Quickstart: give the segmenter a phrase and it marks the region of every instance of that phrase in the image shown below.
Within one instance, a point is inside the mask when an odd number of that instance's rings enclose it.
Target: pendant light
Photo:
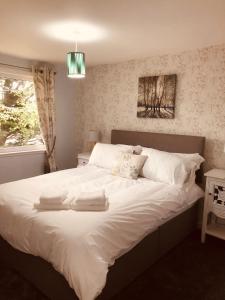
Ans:
[[[75,52],[71,52],[67,53],[67,65],[68,71],[67,76],[70,78],[84,78],[85,76],[85,53],[77,51],[77,41],[76,43],[76,47]]]

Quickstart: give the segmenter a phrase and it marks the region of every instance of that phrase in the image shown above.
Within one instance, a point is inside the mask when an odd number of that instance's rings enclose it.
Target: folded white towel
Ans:
[[[97,191],[87,192],[83,192],[77,197],[75,197],[76,206],[77,205],[82,205],[86,206],[91,205],[100,205],[105,206],[106,202],[105,190],[99,190]]]
[[[66,210],[71,209],[79,211],[102,211],[107,210],[109,205],[104,190],[95,191],[91,192],[85,192],[81,193],[78,197],[67,197],[67,191],[62,191],[50,189],[45,191],[40,197],[40,201],[34,204],[34,208],[40,210]]]
[[[104,211],[108,209],[109,205],[108,201],[106,200],[105,204],[97,205],[87,205],[83,204],[77,205],[75,202],[71,203],[54,204],[42,204],[38,202],[33,204],[35,209],[44,211],[45,210],[49,211],[48,210],[52,211],[57,210],[68,210],[70,209],[80,211]]]
[[[72,205],[72,207],[74,210],[81,211],[104,211],[108,209],[109,205],[108,201],[106,200],[107,201],[103,204],[97,205],[92,205],[80,204],[76,204]]]
[[[42,192],[41,196],[40,194],[40,200],[39,198],[40,204],[49,204],[47,205],[59,204],[64,203],[62,202],[66,199],[68,192],[64,190],[60,190],[56,188],[51,187]]]
[[[34,203],[34,205],[33,205],[35,209],[42,210],[66,210],[71,209],[70,204],[68,203],[61,203],[63,204],[58,203],[54,203],[48,204],[37,202],[38,203]]]

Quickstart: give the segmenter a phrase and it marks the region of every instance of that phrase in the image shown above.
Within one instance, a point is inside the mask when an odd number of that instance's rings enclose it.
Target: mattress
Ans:
[[[109,266],[113,265],[116,259],[134,247],[138,242],[165,222],[188,208],[204,194],[196,184],[190,190],[184,190],[175,186],[140,178],[133,180],[111,175],[110,171],[93,166],[86,166],[81,168],[65,170],[27,179],[4,184],[0,186],[0,235],[15,248],[26,253],[41,257],[51,263],[56,270],[64,275],[70,285],[75,291],[80,300],[92,300],[101,292],[105,285]],[[71,210],[65,211],[38,211],[33,208],[33,203],[38,201],[41,193],[49,187],[57,189],[65,189],[74,194],[84,191],[92,191],[104,188],[109,201],[109,210],[102,212],[81,212]]]

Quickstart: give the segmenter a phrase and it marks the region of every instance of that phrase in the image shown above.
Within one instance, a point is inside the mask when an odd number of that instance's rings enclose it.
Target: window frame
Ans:
[[[24,69],[13,67],[5,66],[4,67],[0,66],[0,77],[7,78],[22,80],[33,81],[33,77],[31,71],[25,69],[27,67],[24,67]],[[44,152],[47,150],[43,142],[43,145],[31,145],[15,146],[1,147],[0,145],[0,156],[5,155],[11,155],[21,153],[31,153],[36,152],[34,153],[40,152]]]

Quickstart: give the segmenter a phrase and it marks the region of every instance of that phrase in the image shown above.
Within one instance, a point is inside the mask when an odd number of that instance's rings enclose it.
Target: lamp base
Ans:
[[[88,152],[92,152],[93,149],[96,143],[97,142],[87,142],[87,150]]]

